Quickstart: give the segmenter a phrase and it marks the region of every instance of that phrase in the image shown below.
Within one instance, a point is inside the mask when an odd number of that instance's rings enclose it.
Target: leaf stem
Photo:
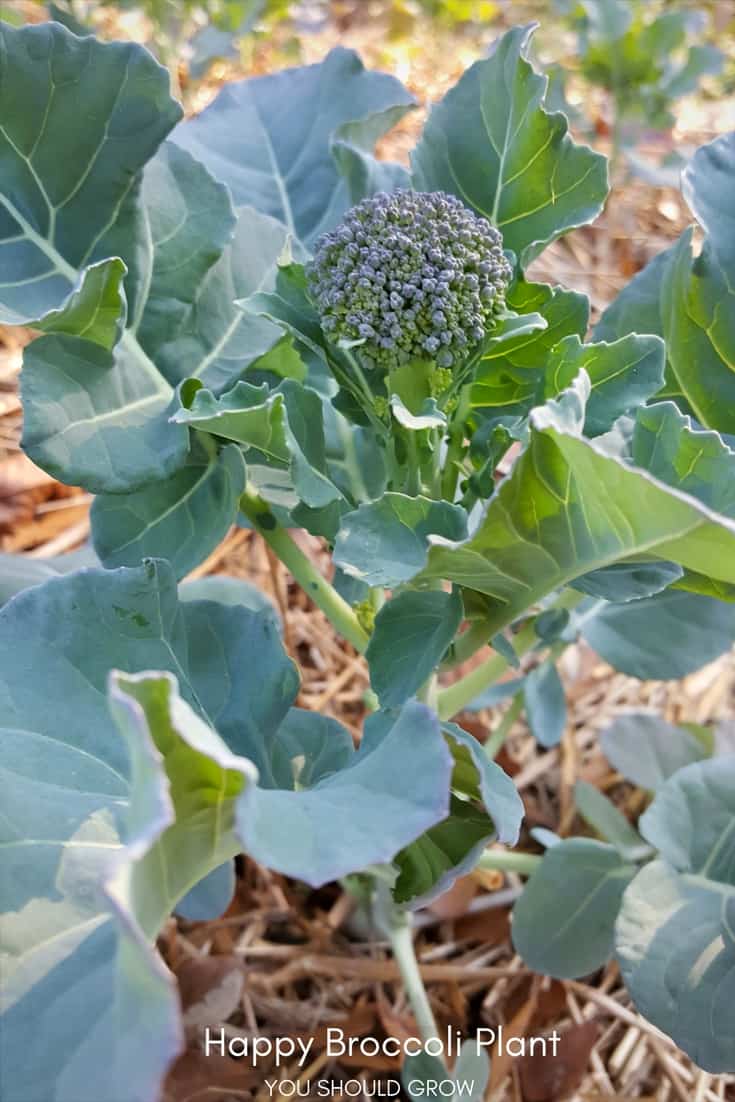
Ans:
[[[509,667],[509,659],[498,653],[494,653],[489,658],[452,685],[438,693],[438,713],[441,719],[449,719],[460,711],[484,690],[496,682]],[[519,658],[528,653],[539,640],[533,628],[533,623],[529,623],[513,638],[513,646]]]
[[[438,696],[438,715],[444,720],[452,718],[485,689],[494,684],[508,668],[509,662],[504,656],[495,653],[459,680],[440,692]],[[519,658],[526,654],[540,641],[535,632],[533,622],[529,622],[513,639],[513,646]],[[585,595],[571,590],[565,590],[560,596],[548,609],[570,610],[582,601]]]
[[[388,935],[393,955],[401,975],[405,990],[421,1036],[424,1042],[439,1037],[438,1029],[420,971],[413,943],[412,916],[410,911],[402,910],[391,903],[387,904],[383,899],[383,925]]]
[[[530,854],[521,852],[496,849],[485,850],[478,862],[476,868],[493,871],[512,872],[529,877],[537,868],[543,859],[541,855]]]
[[[445,499],[451,502],[455,499],[461,464],[465,451],[465,424],[469,412],[468,405],[468,389],[460,392],[457,409],[452,419],[452,423],[449,431],[447,452],[445,457],[442,484],[442,494]]]
[[[252,486],[248,485],[240,500],[240,507],[277,556],[308,595],[324,613],[336,629],[358,652],[363,653],[367,648],[369,637],[360,624],[352,608],[323,577],[296,544],[286,530],[280,526],[267,503],[260,497]]]

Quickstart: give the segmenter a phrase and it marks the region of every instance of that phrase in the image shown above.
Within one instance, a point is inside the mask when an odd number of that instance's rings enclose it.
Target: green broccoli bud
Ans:
[[[439,397],[451,386],[453,378],[453,374],[450,368],[437,368],[432,374],[429,381],[431,396],[435,398]]]
[[[502,250],[502,235],[484,218],[478,217],[455,197],[441,192],[425,193],[401,189],[390,194],[380,193],[359,203],[346,214],[342,223],[317,241],[314,258],[307,269],[309,292],[319,312],[324,333],[333,341],[361,342],[361,356],[378,368],[389,370],[413,360],[432,360],[442,369],[451,369],[462,362],[494,326],[496,316],[504,307],[504,294],[513,272]]]
[[[355,605],[354,610],[361,627],[369,634],[374,630],[376,611],[371,601],[367,599]]]

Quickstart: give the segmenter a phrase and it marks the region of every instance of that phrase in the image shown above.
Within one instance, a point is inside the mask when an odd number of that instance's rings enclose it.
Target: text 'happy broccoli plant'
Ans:
[[[615,953],[640,1008],[708,1070],[731,1070],[735,810],[732,755],[636,718],[628,732],[648,754],[671,751],[651,784],[657,795],[636,829],[583,790],[578,805],[597,836],[562,841],[542,856],[491,848],[518,842],[523,806],[513,783],[494,760],[520,711],[542,746],[556,745],[567,721],[556,660],[580,635],[617,668],[648,678],[679,677],[729,649],[735,636],[735,547],[732,250],[733,135],[700,149],[686,173],[684,190],[705,242],[693,257],[690,230],[625,289],[587,341],[589,303],[583,294],[527,279],[527,267],[553,239],[597,216],[608,192],[605,159],[571,140],[564,117],[545,109],[546,82],[527,61],[528,28],[513,29],[432,109],[408,168],[374,159],[373,145],[414,103],[396,79],[365,70],[353,53],[336,49],[320,64],[227,86],[201,116],[183,121],[164,72],[141,47],[79,38],[55,25],[1,30],[0,68],[0,321],[39,331],[23,355],[24,450],[49,473],[91,491],[95,567],[4,562],[26,586],[0,613],[3,768],[10,797],[2,828],[6,1016],[2,1060],[7,1102],[153,1102],[182,1038],[175,990],[154,941],[171,911],[204,917],[224,911],[233,889],[233,856],[243,850],[273,869],[315,885],[339,878],[371,905],[375,923],[390,936],[423,1037],[437,1030],[411,951],[410,914],[481,863],[533,873],[513,923],[516,946],[538,970],[561,976],[591,972]],[[372,695],[359,746],[336,720],[294,707],[300,681],[268,602],[239,581],[185,581],[237,522],[254,528],[369,667]],[[503,705],[508,705],[484,747],[452,720],[463,708]],[[289,533],[303,527],[330,548],[335,571],[326,578]],[[24,1042],[31,1025],[45,1037],[41,1061]]]

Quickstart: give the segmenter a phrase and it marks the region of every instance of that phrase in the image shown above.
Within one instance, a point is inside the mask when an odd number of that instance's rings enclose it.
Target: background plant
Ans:
[[[619,296],[587,344],[588,304],[583,294],[526,280],[524,269],[552,240],[597,215],[608,192],[604,159],[570,140],[564,118],[544,108],[545,83],[525,60],[529,31],[515,28],[433,110],[408,170],[372,158],[373,142],[413,105],[397,80],[366,71],[349,51],[336,50],[320,65],[230,86],[201,117],[182,123],[162,70],[137,46],[106,45],[49,26],[4,31],[2,259],[13,280],[2,291],[2,321],[39,328],[24,363],[25,449],[45,470],[94,492],[94,543],[105,570],[73,573],[22,593],[1,615],[10,658],[3,671],[4,745],[16,795],[4,849],[14,888],[8,924],[12,964],[7,1059],[17,1097],[119,1096],[123,1090],[151,1098],[179,1042],[175,995],[150,942],[172,908],[191,906],[205,888],[214,914],[230,898],[233,854],[244,848],[268,866],[314,883],[345,876],[374,902],[375,919],[389,933],[424,1035],[436,1030],[410,954],[409,915],[481,860],[512,867],[516,855],[482,857],[490,841],[516,842],[522,809],[513,785],[493,759],[509,728],[502,722],[485,749],[450,720],[516,666],[520,674],[501,688],[546,746],[561,737],[564,699],[554,661],[580,632],[619,667],[672,676],[728,649],[733,639],[732,402],[728,361],[728,202],[732,136],[703,147],[686,176],[686,194],[707,241],[694,259],[690,231]],[[504,307],[458,362],[419,361],[376,372],[359,344],[332,341],[309,292],[308,259],[320,237],[366,196],[398,187],[453,195],[501,231],[510,269]],[[678,889],[703,916],[715,954],[688,997],[689,1019],[670,1021],[664,995],[646,1001],[646,1011],[709,1069],[727,1068],[727,1008],[717,1005],[718,1031],[701,1034],[732,953],[716,922],[728,920],[732,807],[715,783],[712,823],[691,855],[675,849],[667,816],[652,809],[642,840],[604,847],[603,880],[620,889],[655,848],[661,855],[639,874],[673,884],[666,910],[639,913],[634,879],[615,934],[600,944],[589,922],[575,942],[585,966],[617,949],[635,995],[650,984],[648,943],[680,949]],[[175,584],[218,543],[240,511],[357,651],[365,652],[376,700],[358,751],[337,723],[292,707],[298,678],[279,641],[273,615],[246,592]],[[302,526],[333,547],[334,585],[318,572],[287,531]],[[686,807],[730,767],[720,762],[677,779],[674,798]],[[41,1072],[13,1039],[31,1018],[43,1022],[49,1056]],[[493,652],[457,682],[436,679],[490,643]],[[78,97],[101,105],[93,126],[78,127]],[[541,871],[567,853],[553,846],[529,884],[530,912]],[[111,1009],[87,1000],[81,1016],[72,1004],[80,983]],[[683,645],[681,627],[698,623],[707,645]],[[496,471],[512,446],[518,455],[505,479]],[[628,936],[645,919],[646,945]],[[73,138],[75,158],[54,155]],[[552,956],[533,963],[554,974]],[[524,852],[514,867],[536,868]]]
[[[565,3],[557,5],[576,32],[580,74],[584,80],[603,89],[609,99],[612,122],[612,163],[616,164],[621,154],[633,151],[643,129],[670,130],[675,121],[672,110],[677,100],[696,91],[703,78],[720,74],[725,61],[724,55],[707,34],[707,14],[681,5],[678,9],[632,0],[584,0],[580,3]]]

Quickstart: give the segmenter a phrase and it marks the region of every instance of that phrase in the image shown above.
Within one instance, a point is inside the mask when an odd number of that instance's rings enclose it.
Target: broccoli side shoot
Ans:
[[[512,273],[502,250],[502,235],[485,219],[477,216],[453,196],[441,192],[423,193],[403,189],[365,199],[347,212],[341,225],[319,238],[313,260],[307,270],[310,294],[319,312],[323,329],[330,341],[360,342],[360,352],[367,365],[390,371],[412,360],[430,361],[445,369],[460,365],[495,325],[495,315],[504,308],[504,295]]]

